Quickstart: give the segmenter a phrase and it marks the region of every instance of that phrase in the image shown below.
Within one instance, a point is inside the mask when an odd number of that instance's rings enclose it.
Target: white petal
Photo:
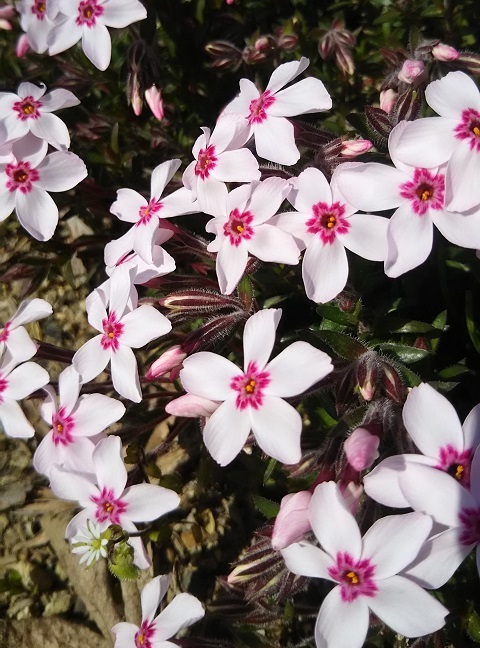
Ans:
[[[157,519],[170,512],[179,506],[180,498],[174,491],[163,487],[151,484],[137,484],[126,489],[121,500],[127,503],[127,509],[125,515],[131,520],[135,522],[148,522]]]
[[[82,47],[84,52],[87,57],[99,70],[103,71],[107,69],[111,59],[111,39],[108,30],[104,24],[97,22],[95,26],[90,28],[83,28],[82,41]]]
[[[323,83],[318,79],[310,77],[298,82],[292,86],[275,94],[275,102],[268,110],[268,115],[283,117],[292,117],[298,115],[328,110],[332,107],[332,100]]]
[[[138,374],[138,365],[134,353],[130,347],[120,344],[119,348],[116,352],[112,353],[111,360],[111,370],[113,385],[117,392],[122,396],[134,402],[141,402],[142,396]]]
[[[137,222],[139,216],[139,212],[142,207],[146,207],[148,203],[144,197],[134,190],[127,188],[122,188],[117,191],[117,200],[111,205],[110,212],[115,215],[121,220],[133,223]]]
[[[285,401],[274,396],[264,395],[262,404],[256,409],[250,408],[251,426],[257,442],[261,449],[268,455],[285,464],[294,464],[299,462],[301,458],[300,438],[302,426],[301,416],[292,406]]]
[[[44,139],[57,149],[68,149],[70,145],[70,136],[67,127],[63,121],[54,114],[44,113],[36,120],[32,121],[31,128],[31,132],[38,137]]]
[[[266,89],[273,93],[275,93],[302,73],[309,65],[309,58],[303,57],[298,61],[293,61],[285,63],[277,67],[272,74]]]
[[[223,214],[228,193],[227,188],[224,182],[221,182],[210,175],[210,177],[203,180],[199,179],[196,183],[196,195],[198,202],[199,208],[206,213],[212,215],[216,215]]]
[[[160,214],[162,218],[171,218],[179,215],[195,213],[199,212],[198,203],[193,201],[191,191],[183,187],[161,199],[162,201],[162,209]],[[161,243],[157,239],[155,243]]]
[[[75,186],[87,176],[87,170],[83,161],[74,153],[61,151],[54,152],[47,156],[37,168],[40,175],[37,185],[46,191],[60,192],[69,190]]]
[[[369,625],[369,611],[366,597],[359,597],[351,602],[344,602],[341,597],[341,587],[335,587],[325,598],[318,615],[315,627],[315,637],[317,648],[361,648],[365,640]]]
[[[110,289],[109,304],[109,309],[110,313],[116,313],[117,319],[121,319],[127,308],[127,303],[129,299],[132,284],[131,279],[131,275],[132,271],[121,265],[110,280],[109,285]]]
[[[300,153],[295,143],[294,132],[293,126],[286,118],[280,117],[268,117],[265,121],[255,126],[255,143],[257,154],[264,159],[289,166],[294,164],[300,159]]]
[[[127,481],[127,471],[122,456],[122,446],[121,439],[116,436],[109,436],[98,443],[93,454],[93,460],[99,488],[113,489],[115,498],[121,497]]]
[[[302,341],[298,341],[293,343],[285,349],[267,365],[266,369],[270,374],[271,381],[265,391],[270,395],[285,397],[290,397],[301,393],[323,378],[331,372],[333,368],[330,357],[325,353],[317,349],[308,343]]]
[[[25,362],[13,370],[8,377],[7,382],[7,386],[2,395],[9,399],[18,400],[25,398],[35,391],[46,385],[50,379],[46,370],[33,362]]]
[[[308,214],[308,219],[312,213],[312,207],[319,202],[325,202],[330,205],[332,201],[332,194],[329,183],[323,173],[318,168],[310,167],[300,173],[298,177],[292,181],[293,188],[288,196],[288,200],[294,207],[298,211]]]
[[[121,622],[113,626],[111,630],[116,636],[115,639],[115,644],[114,648],[132,648],[135,644],[135,634],[139,631],[139,627],[131,623]]]
[[[111,425],[119,420],[125,414],[125,406],[119,401],[101,394],[88,394],[81,397],[80,401],[73,414],[75,423],[75,435],[88,437],[97,435]]]
[[[19,84],[17,91],[19,97],[23,99],[30,95],[37,100],[41,98],[45,93],[46,87],[43,83],[39,86],[29,82],[24,82]],[[44,98],[41,103],[44,104],[45,98]]]
[[[405,164],[418,168],[430,168],[437,167],[448,161],[457,143],[453,132],[458,120],[441,117],[430,117],[408,122],[408,126],[404,130],[394,152],[395,156]]]
[[[142,621],[148,620],[152,622],[156,611],[161,601],[164,597],[167,591],[171,581],[171,575],[162,575],[154,578],[147,583],[142,590],[141,595]]]
[[[6,435],[15,438],[29,438],[34,436],[34,428],[28,421],[17,402],[4,398],[0,405],[0,422]]]
[[[248,210],[253,213],[255,224],[262,223],[276,214],[286,196],[290,193],[291,185],[283,179],[275,177],[270,177],[263,181],[252,185],[252,191],[248,207]]]
[[[143,4],[137,0],[115,0],[115,2],[105,2],[102,6],[104,12],[101,19],[107,26],[117,28],[123,28],[135,22],[143,20],[147,17],[147,12]]]
[[[299,261],[299,248],[294,239],[291,235],[277,227],[268,223],[264,223],[255,227],[255,233],[252,239],[247,241],[249,252],[263,261],[281,263],[292,265],[296,265]]]
[[[18,363],[31,359],[37,353],[37,347],[36,343],[32,341],[26,330],[23,326],[19,326],[10,330],[5,345],[11,355],[16,361]],[[0,343],[0,356],[3,344]]]
[[[433,243],[433,224],[428,212],[422,216],[418,215],[413,212],[409,203],[405,203],[398,208],[389,221],[387,232],[388,253],[385,263],[385,273],[390,277],[395,278],[420,265],[426,260],[431,251]]]
[[[480,404],[477,404],[468,415],[463,424],[464,442],[464,449],[472,448],[475,451],[480,442]]]
[[[344,246],[338,237],[331,243],[325,244],[316,236],[308,246],[305,252],[302,269],[302,274],[306,293],[309,298],[318,303],[324,303],[333,299],[342,291],[346,284],[348,276],[348,262]]]
[[[452,243],[459,246],[471,249],[480,249],[480,210],[468,215],[454,213],[444,210],[432,211],[432,221],[446,239]]]
[[[36,239],[40,241],[46,241],[51,239],[55,231],[58,221],[58,209],[52,198],[42,189],[33,186],[27,195],[17,191],[16,196],[16,211],[18,219],[23,227]]]
[[[13,326],[17,327],[21,325],[42,319],[52,314],[53,312],[52,306],[46,301],[38,298],[28,299],[22,301],[17,310],[10,321]]]
[[[45,157],[48,149],[48,144],[42,139],[38,138],[31,133],[29,133],[20,140],[13,143],[12,148],[12,152],[16,160],[28,161],[32,168],[36,168]]]
[[[155,639],[163,641],[173,636],[182,629],[187,627],[196,622],[204,616],[205,611],[199,600],[195,597],[186,593],[180,593],[172,601],[160,614],[155,620]]]
[[[180,379],[185,390],[188,392],[206,399],[221,401],[232,397],[231,381],[235,377],[242,374],[241,370],[229,360],[211,352],[200,352],[194,354],[183,361],[183,368],[180,372]]]
[[[431,83],[427,86],[425,94],[427,102],[438,114],[445,117],[458,118],[465,109],[472,108],[480,112],[480,97],[478,89],[473,80],[464,73],[459,71],[449,73],[444,77]]]
[[[208,451],[216,462],[221,466],[225,466],[230,463],[239,453],[243,447],[246,441],[251,428],[249,415],[247,410],[240,410],[236,407],[234,399],[230,399],[221,404],[219,408],[215,411],[207,421],[203,432],[204,436],[204,441]]]
[[[292,573],[309,577],[318,578],[322,578],[330,580],[334,580],[330,575],[328,570],[335,564],[331,556],[327,554],[319,548],[306,541],[299,541],[301,542],[291,544],[280,551],[284,559],[287,567]]]
[[[89,382],[101,373],[102,373],[110,360],[111,352],[102,348],[101,343],[101,335],[98,335],[84,344],[75,354],[72,360],[72,363],[76,370],[81,376],[83,383]]]
[[[282,309],[266,309],[256,313],[249,318],[245,326],[243,337],[244,365],[245,372],[250,362],[254,362],[261,371],[264,368],[271,354],[275,340],[276,331],[281,317]]]
[[[54,25],[47,37],[47,42],[49,49],[49,55],[53,56],[62,52],[72,47],[82,38],[83,29],[79,26],[76,23],[75,17],[69,18],[56,25]]]
[[[121,343],[129,347],[138,348],[145,346],[147,343],[168,333],[172,328],[171,322],[162,314],[152,306],[148,305],[144,305],[126,314],[122,319],[122,323],[124,327],[121,339]]]
[[[212,176],[219,181],[228,182],[250,182],[256,180],[260,180],[260,173],[257,160],[251,151],[245,148],[236,150],[223,152],[218,157],[218,162],[212,172]]]
[[[99,492],[97,487],[84,476],[55,466],[51,469],[50,476],[50,486],[55,495],[61,499],[74,501],[78,501],[82,507],[95,507],[91,500],[91,496],[97,496]]]
[[[471,151],[468,143],[463,142],[458,142],[448,164],[446,180],[445,208],[451,211],[463,212],[474,208],[480,204],[480,187],[478,182],[478,178],[480,174],[480,154],[475,149]]]
[[[242,243],[237,247],[230,244],[228,240],[225,240],[217,253],[216,264],[216,271],[221,293],[226,295],[231,294],[238,284],[244,272],[248,259],[248,253],[247,246]]]
[[[172,159],[159,165],[153,170],[151,180],[151,197],[158,199],[160,198],[165,188],[181,165],[181,159]],[[131,0],[125,0],[130,3]]]
[[[387,210],[398,207],[405,199],[400,196],[399,186],[408,179],[401,171],[386,165],[378,163],[347,163],[339,166],[336,172],[336,183],[340,192],[351,205],[366,212]]]
[[[49,111],[54,111],[75,106],[80,104],[79,100],[71,91],[64,89],[55,89],[43,96],[42,103],[44,112]]]
[[[341,241],[346,248],[363,258],[374,261],[384,261],[387,256],[387,231],[389,220],[382,217],[369,214],[358,214],[358,213],[347,219],[350,224],[350,228],[348,232],[341,236]]]

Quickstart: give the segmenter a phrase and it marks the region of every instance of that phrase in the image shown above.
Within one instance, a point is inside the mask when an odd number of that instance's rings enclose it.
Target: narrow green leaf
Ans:
[[[348,335],[337,331],[323,330],[318,331],[312,331],[313,335],[326,344],[339,357],[349,360],[354,360],[358,358],[366,352],[368,348],[358,340]]]
[[[254,504],[256,509],[265,516],[266,519],[270,519],[276,517],[280,508],[279,504],[261,496],[255,495],[253,497]]]
[[[470,338],[477,352],[480,352],[480,332],[475,321],[474,314],[473,294],[472,291],[467,291],[465,294],[465,302],[466,300],[465,312],[467,328]]]
[[[384,342],[376,345],[379,350],[386,352],[397,357],[402,362],[409,364],[423,359],[429,355],[430,351],[402,344],[390,342]]]
[[[263,483],[265,485],[273,473],[277,464],[277,460],[273,458],[271,458],[268,464],[264,474]]]

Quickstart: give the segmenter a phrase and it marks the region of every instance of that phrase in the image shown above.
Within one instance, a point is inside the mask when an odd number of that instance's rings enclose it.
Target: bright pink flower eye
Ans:
[[[351,555],[346,552],[338,552],[336,558],[336,565],[328,569],[329,575],[340,584],[342,601],[351,602],[360,596],[373,597],[378,589],[373,579],[375,570],[375,566],[367,559],[359,560],[355,560]]]
[[[195,166],[195,175],[200,177],[203,180],[209,177],[210,172],[214,169],[217,163],[217,158],[215,155],[215,145],[210,145],[205,149],[201,149],[198,155],[197,162]]]
[[[255,362],[250,362],[245,373],[232,379],[230,387],[239,393],[236,398],[236,405],[238,409],[242,410],[249,406],[257,410],[263,403],[263,390],[267,387],[270,382],[270,376],[268,372],[263,371],[259,371]]]
[[[139,211],[139,218],[137,222],[136,221],[136,226],[144,225],[150,221],[152,217],[156,215],[160,211],[163,206],[161,202],[156,200],[152,199],[147,206],[142,206]]]
[[[21,121],[25,121],[28,119],[38,119],[40,116],[39,108],[43,105],[40,101],[35,100],[32,96],[28,96],[23,99],[14,103],[13,108],[17,113],[18,117]]]
[[[275,102],[275,98],[270,91],[266,91],[257,99],[255,99],[250,102],[248,120],[249,124],[256,124],[261,123],[267,119],[267,109],[272,106]]]
[[[96,23],[96,19],[101,16],[104,12],[104,8],[95,0],[82,0],[78,7],[78,15],[76,19],[76,24],[80,26],[85,25],[88,27],[93,27]]]
[[[65,412],[64,408],[60,408],[57,413],[53,415],[52,420],[53,441],[55,445],[62,445],[66,446],[73,442],[73,438],[71,432],[74,426],[74,422],[72,416],[65,416]]]
[[[104,333],[101,339],[101,344],[103,349],[112,349],[113,351],[117,351],[119,347],[119,340],[123,332],[124,328],[123,324],[117,320],[117,316],[115,312],[111,312],[102,322]]]
[[[2,377],[0,373],[0,403],[4,402],[3,401],[3,397],[2,395],[3,393],[6,389],[8,385],[8,381],[3,378]]]
[[[6,322],[3,328],[0,328],[0,342],[6,342],[9,336],[9,334],[10,322]]]
[[[467,109],[462,112],[462,118],[460,124],[458,124],[454,130],[456,138],[458,139],[467,141],[471,150],[475,150],[476,153],[480,152],[480,112],[474,109]]]
[[[240,213],[239,209],[235,209],[230,213],[228,222],[224,226],[223,231],[225,236],[229,238],[231,245],[238,247],[242,240],[247,240],[251,239],[254,233],[253,229],[251,226],[253,219],[253,214],[248,211]]]
[[[91,501],[97,505],[95,515],[97,522],[103,522],[107,520],[112,524],[121,524],[120,517],[127,509],[127,504],[120,499],[116,499],[114,495],[113,489],[108,489],[104,487],[98,496],[91,496]]]
[[[418,215],[422,216],[430,209],[438,210],[443,208],[444,203],[445,179],[443,174],[434,174],[426,169],[421,169],[417,168],[414,172],[413,180],[400,184],[400,195],[404,198],[411,201],[413,211]]]
[[[42,0],[35,0],[35,1],[31,9],[31,11],[38,19],[42,21],[44,19],[46,12],[46,2]]]
[[[449,444],[445,447],[440,449],[439,462],[435,467],[446,472],[452,476],[464,486],[469,489],[470,483],[470,476],[472,457],[473,454],[471,449],[460,452],[451,445]]]
[[[38,181],[39,177],[39,173],[36,169],[32,169],[29,162],[20,162],[17,164],[8,164],[5,170],[8,178],[6,185],[10,192],[18,190],[25,194],[32,190],[32,182]]]
[[[336,202],[330,205],[324,202],[320,202],[312,206],[313,216],[306,222],[307,232],[314,234],[318,234],[324,244],[333,243],[337,235],[347,233],[350,227],[350,224],[345,217],[345,208],[343,204]]]
[[[135,648],[152,648],[152,641],[155,634],[155,628],[153,623],[149,623],[148,620],[142,623],[138,631],[135,635]]]

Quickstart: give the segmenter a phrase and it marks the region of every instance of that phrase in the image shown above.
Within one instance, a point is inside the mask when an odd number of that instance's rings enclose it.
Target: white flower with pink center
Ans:
[[[249,318],[245,326],[243,342],[244,354],[244,371],[225,358],[210,352],[199,352],[185,359],[180,374],[181,383],[189,395],[221,403],[207,420],[204,430],[204,441],[210,454],[222,467],[228,464],[238,455],[252,430],[259,447],[268,455],[286,464],[296,463],[301,459],[300,438],[302,423],[301,415],[283,399],[300,394],[330,373],[332,369],[330,357],[304,341],[294,342],[268,363],[275,340],[275,334],[281,315],[281,309],[269,309],[258,312]]]
[[[236,287],[242,276],[248,261],[248,253],[252,254],[263,261],[296,265],[299,259],[299,250],[292,236],[270,223],[290,190],[289,182],[272,176],[264,181],[238,187],[228,194],[222,208],[206,226],[207,231],[216,234],[216,239],[208,245],[208,251],[217,252],[216,267],[220,289],[223,294],[230,294]]]
[[[11,162],[0,164],[0,221],[5,220],[14,209],[21,225],[37,240],[46,241],[52,238],[58,222],[59,215],[57,205],[46,191],[61,192],[71,189],[87,176],[86,166],[80,158],[71,152],[59,151],[46,155],[47,143],[30,133],[13,144]]]
[[[183,182],[186,188],[192,192],[192,199],[197,199],[199,208],[207,214],[215,215],[222,213],[227,197],[226,182],[250,182],[261,179],[257,160],[248,148],[240,148],[245,143],[247,134],[242,134],[245,130],[246,120],[239,115],[221,115],[213,131],[206,127],[202,128],[203,134],[196,141],[192,150],[195,160],[188,166],[183,175]]]
[[[6,349],[15,360],[22,361],[28,360],[34,356],[37,350],[37,345],[31,339],[23,325],[50,316],[53,311],[51,305],[43,299],[34,298],[34,299],[23,300],[11,318],[2,325],[0,323],[0,358]]]
[[[430,538],[407,573],[422,586],[435,589],[447,582],[465,558],[475,548],[477,570],[480,577],[480,452],[477,448],[471,465],[470,490],[465,489],[460,481],[446,472],[423,465],[408,463],[398,477],[403,495],[408,503],[414,510],[423,512],[431,516],[436,523],[448,528]]]
[[[349,204],[338,190],[335,172],[330,186],[322,172],[315,168],[308,168],[292,181],[293,188],[287,198],[297,211],[282,213],[272,221],[279,227],[294,236],[301,250],[305,249],[302,272],[307,296],[315,302],[327,302],[337,296],[344,288],[348,277],[348,262],[346,248],[366,259],[381,261],[386,258],[386,233],[388,221],[381,217],[369,214],[358,214],[356,208]]]
[[[20,14],[20,24],[26,35],[29,47],[38,54],[44,53],[47,49],[47,40],[51,30],[60,20],[56,6],[57,3],[52,0],[21,0],[16,3],[16,8]]]
[[[57,89],[45,94],[46,86],[40,87],[25,81],[18,88],[17,93],[0,93],[0,117],[6,130],[8,140],[16,140],[25,136],[29,131],[38,138],[43,139],[57,149],[68,149],[70,145],[70,138],[67,127],[62,120],[52,113],[53,111],[78,105],[79,101],[69,90]]]
[[[49,376],[45,369],[32,362],[26,362],[17,366],[22,359],[13,358],[8,350],[3,356],[0,363],[0,423],[6,435],[17,438],[28,438],[34,436],[34,428],[28,421],[17,401],[26,397],[46,385],[49,381]]]
[[[265,90],[262,94],[252,82],[246,79],[240,79],[240,95],[227,105],[222,114],[240,114],[246,118],[246,139],[254,135],[257,154],[263,158],[280,164],[293,165],[300,159],[300,153],[295,143],[293,124],[286,118],[303,114],[329,110],[332,106],[331,98],[321,81],[311,77],[304,79],[285,89],[281,90],[298,76],[309,66],[309,59],[302,57],[300,61],[294,61],[282,64],[273,73]]]
[[[42,419],[52,427],[39,445],[34,455],[33,464],[37,471],[48,476],[54,465],[63,466],[69,469],[86,472],[93,472],[92,454],[96,444],[89,438],[100,434],[108,427],[120,419],[125,412],[125,407],[121,402],[101,394],[80,395],[81,382],[80,377],[73,366],[69,366],[59,375],[59,395],[58,404],[53,388],[48,385],[45,389],[48,395],[41,408]]]
[[[399,474],[410,463],[420,464],[436,468],[449,474],[467,489],[471,489],[471,466],[474,455],[480,444],[480,405],[474,406],[462,426],[454,408],[447,399],[425,382],[409,391],[402,413],[405,428],[422,454],[405,454],[388,457],[378,464],[364,479],[365,491],[371,498],[387,506],[404,508],[410,506],[399,486]]]
[[[425,93],[427,104],[441,116],[425,118],[409,122],[396,146],[396,154],[399,160],[411,166],[430,168],[436,168],[447,163],[446,178],[445,207],[451,212],[466,212],[480,205],[480,187],[478,180],[480,173],[480,93],[474,81],[461,71],[455,71],[448,74],[443,78],[429,84]]]
[[[140,627],[130,623],[120,622],[111,629],[116,636],[114,648],[171,648],[177,645],[167,640],[173,637],[176,633],[201,619],[205,613],[204,609],[199,600],[195,597],[186,593],[178,594],[156,617],[155,614],[160,603],[166,594],[171,580],[170,576],[165,575],[155,577],[145,585],[141,593],[142,622]]]
[[[415,560],[432,527],[432,519],[419,513],[391,516],[378,520],[362,537],[356,521],[348,509],[337,485],[333,482],[325,482],[317,486],[310,503],[309,516],[313,530],[322,548],[305,541],[289,545],[281,551],[289,570],[303,576],[326,579],[337,584],[324,599],[315,625],[315,639],[318,648],[362,648],[367,634],[370,611],[399,634],[408,637],[417,637],[434,632],[443,626],[448,610],[408,577],[398,574]]]
[[[103,71],[108,67],[111,57],[111,39],[107,27],[122,28],[147,17],[146,8],[137,0],[58,0],[58,6],[63,18],[62,22],[54,26],[48,37],[49,54],[54,55],[62,52],[73,46],[81,39],[83,51],[89,60],[99,69]]]
[[[78,501],[83,510],[72,519],[66,529],[66,538],[70,540],[87,525],[87,520],[93,520],[98,526],[99,530],[103,531],[112,524],[118,524],[128,532],[137,532],[134,522],[147,522],[152,521],[175,509],[180,502],[180,498],[174,491],[152,484],[139,484],[125,488],[127,481],[127,473],[122,457],[122,445],[119,437],[110,436],[99,441],[93,452],[92,458],[94,470],[92,476],[54,466],[50,472],[50,486],[57,497],[67,500]],[[128,540],[135,551],[134,563],[142,569],[149,567],[150,562],[140,537],[133,537]]]
[[[151,194],[149,202],[134,190],[126,188],[118,190],[117,199],[111,206],[110,212],[126,223],[134,223],[133,227],[119,239],[108,244],[107,248],[118,258],[127,254],[132,250],[147,264],[153,264],[154,247],[156,235],[159,229],[159,218],[163,219],[197,212],[197,203],[192,202],[191,193],[183,187],[167,196],[162,197],[165,187],[172,178],[180,166],[181,162],[178,158],[161,164],[154,169],[151,180]]]
[[[119,394],[135,402],[140,402],[142,398],[139,380],[137,363],[132,348],[139,348],[167,333],[171,330],[171,322],[151,305],[143,305],[137,308],[136,304],[131,305],[131,271],[126,267],[119,267],[109,281],[109,291],[108,312],[105,302],[99,293],[93,293],[87,301],[88,321],[100,334],[87,342],[74,355],[72,362],[81,377],[83,383],[88,382],[100,374],[110,362],[113,385]]]
[[[392,131],[389,138],[389,152],[395,168],[378,163],[349,163],[341,165],[336,172],[338,189],[348,201],[357,208],[366,211],[396,210],[388,222],[387,238],[388,252],[385,262],[385,272],[390,277],[397,277],[423,263],[431,252],[433,241],[433,227],[436,226],[447,240],[462,247],[476,249],[480,248],[480,209],[468,214],[455,213],[445,206],[445,195],[448,184],[445,168],[421,168],[417,166],[408,166],[399,160],[399,150],[407,148],[404,143],[405,135],[413,122],[400,122]],[[413,147],[413,140],[407,139]],[[415,151],[420,148],[416,142]]]

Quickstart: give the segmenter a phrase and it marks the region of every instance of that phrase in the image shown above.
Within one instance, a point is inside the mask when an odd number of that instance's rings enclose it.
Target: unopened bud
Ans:
[[[344,141],[340,156],[351,159],[363,154],[369,151],[373,146],[372,142],[368,140],[364,139],[359,139],[355,140]]]
[[[132,107],[134,112],[137,117],[141,114],[143,106],[143,102],[139,93],[138,90],[135,90],[132,95],[131,100]]]
[[[367,352],[358,361],[356,376],[358,390],[365,401],[371,401],[375,395],[378,376],[378,364],[377,357],[375,352]]]
[[[25,57],[30,48],[26,34],[22,34],[19,38],[16,45],[16,57],[21,58]]]
[[[183,360],[188,356],[183,351],[180,345],[175,345],[163,353],[151,366],[145,375],[146,380],[155,380],[156,378],[170,374],[170,379],[175,381],[182,366]]]
[[[408,84],[418,85],[427,79],[427,73],[425,69],[425,64],[421,61],[406,59],[404,62],[400,71],[397,76],[399,80]]]
[[[195,418],[207,418],[213,414],[220,405],[220,403],[189,394],[185,394],[167,404],[164,410],[170,415]]]
[[[285,51],[290,51],[294,50],[298,47],[299,43],[299,39],[297,35],[292,33],[282,34],[277,38],[277,46]]]
[[[312,495],[311,491],[302,491],[297,493],[287,495],[281,500],[280,509],[276,518],[272,535],[272,548],[278,551],[303,538],[307,532],[312,529],[308,513],[310,502]]]
[[[154,85],[153,85],[145,91],[145,98],[148,105],[150,109],[153,114],[158,120],[162,120],[164,116],[164,107],[161,92],[161,90]]]
[[[273,37],[269,35],[264,35],[255,40],[254,47],[257,51],[268,54],[270,52],[275,48],[275,41]]]
[[[438,43],[431,51],[432,55],[436,60],[444,62],[454,61],[459,58],[460,54],[456,49],[448,45],[442,43]]]
[[[392,89],[387,89],[387,90],[380,92],[380,108],[389,115],[394,106],[399,94]]]
[[[243,61],[248,64],[253,64],[262,62],[266,60],[267,56],[264,52],[256,50],[255,48],[247,46],[243,49],[242,55]]]
[[[384,390],[387,397],[398,403],[402,403],[405,395],[405,389],[401,378],[398,372],[390,365],[384,362],[382,367],[383,369],[383,379],[382,381]]]
[[[344,444],[344,449],[348,462],[356,471],[361,472],[370,467],[379,456],[378,449],[380,441],[378,436],[369,432],[366,428],[360,427],[355,429],[352,433],[346,440]]]

